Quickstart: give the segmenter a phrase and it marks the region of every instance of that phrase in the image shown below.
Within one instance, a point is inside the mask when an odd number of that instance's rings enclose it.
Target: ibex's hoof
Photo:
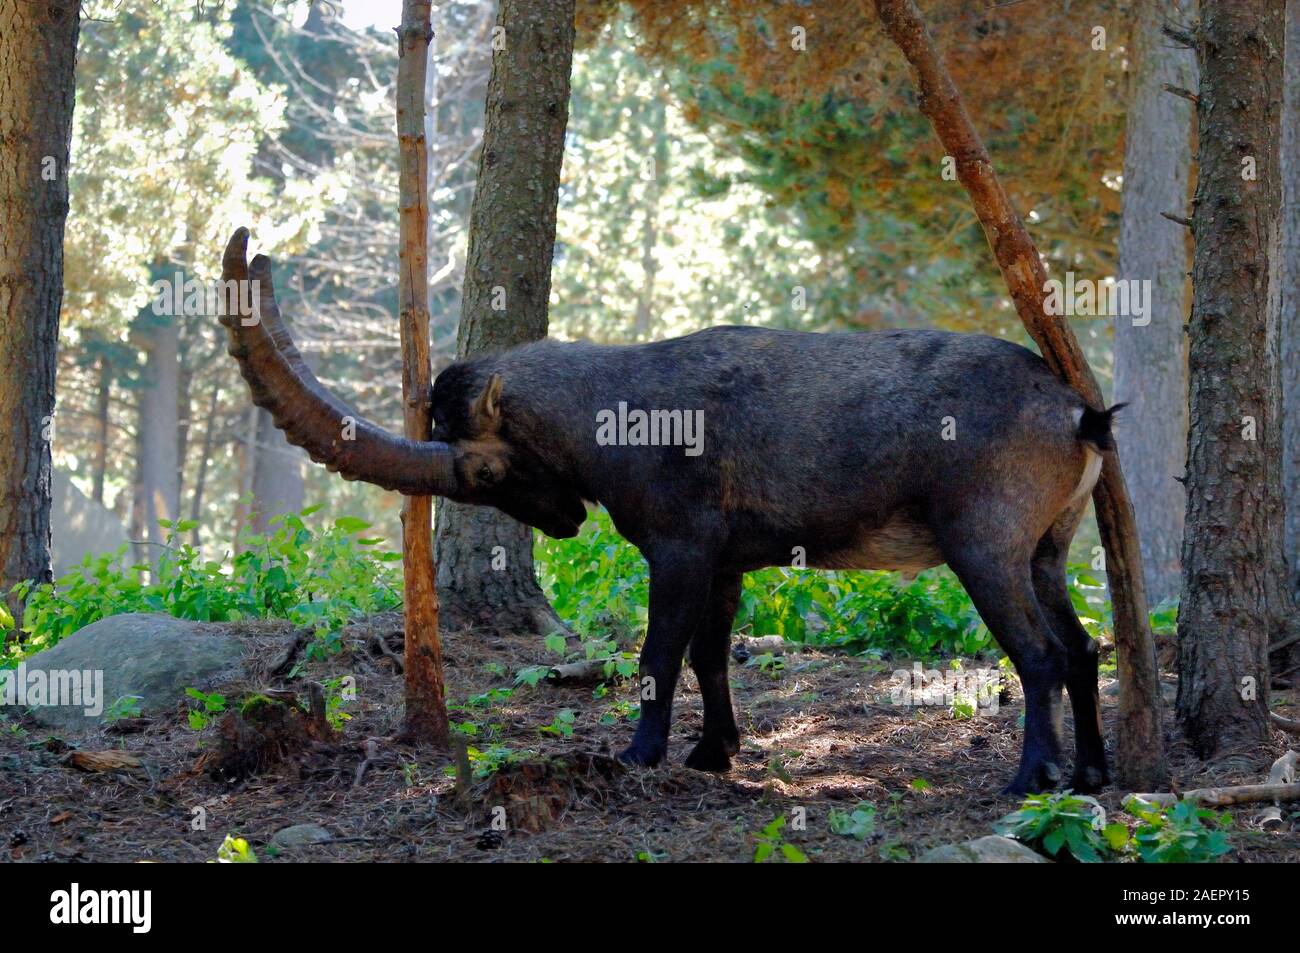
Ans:
[[[1095,793],[1106,787],[1109,782],[1109,776],[1105,767],[1087,766],[1076,767],[1070,787],[1077,793]]]
[[[663,747],[642,745],[635,740],[631,745],[617,755],[618,760],[626,764],[634,766],[653,767],[659,764],[663,759],[666,753]]]
[[[731,764],[727,747],[722,741],[715,739],[703,738],[694,748],[688,756],[685,762],[686,767],[697,770],[718,773],[724,773],[730,770]]]
[[[1052,762],[1044,762],[1037,765],[1023,766],[1009,785],[1003,789],[1002,794],[1019,796],[1031,793],[1040,793],[1052,790],[1059,786],[1063,776],[1060,766]]]

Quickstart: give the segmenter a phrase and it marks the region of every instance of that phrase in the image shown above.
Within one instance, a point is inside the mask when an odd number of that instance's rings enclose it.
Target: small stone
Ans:
[[[310,823],[288,826],[275,833],[271,838],[270,845],[281,849],[290,849],[317,844],[327,843],[333,840],[331,833],[320,825]]]
[[[1017,841],[997,835],[990,835],[959,844],[945,845],[928,851],[917,859],[916,863],[1047,863],[1051,862]]]

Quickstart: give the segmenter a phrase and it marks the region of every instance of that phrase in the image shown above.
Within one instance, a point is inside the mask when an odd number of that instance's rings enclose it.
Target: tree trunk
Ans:
[[[296,513],[303,508],[305,491],[302,451],[288,443],[282,431],[276,428],[270,413],[260,407],[256,411],[256,450],[251,478],[252,508],[250,523],[253,533],[264,534],[271,530],[270,519],[287,513]]]
[[[642,282],[636,305],[633,339],[637,341],[649,340],[651,334],[651,326],[654,316],[654,296],[658,267],[658,262],[655,254],[658,242],[659,219],[663,177],[666,176],[669,157],[669,145],[666,135],[666,107],[662,97],[667,91],[658,91],[650,107],[650,122],[646,130],[648,141],[647,155],[653,158],[643,203],[644,211],[641,252]]]
[[[501,350],[546,336],[558,192],[567,117],[574,34],[574,0],[501,0],[496,24],[504,29],[504,48],[495,48],[486,101],[484,136],[472,206],[458,345],[459,357]],[[437,525],[438,586],[445,619],[451,627],[487,626],[515,633],[545,634],[565,628],[548,604],[534,576],[531,529],[494,510],[440,501]]]
[[[1183,591],[1178,618],[1180,678],[1177,706],[1179,722],[1198,754],[1207,758],[1259,744],[1269,738],[1267,642],[1279,623],[1283,582],[1279,341],[1281,281],[1269,258],[1279,252],[1281,183],[1279,137],[1283,67],[1284,19],[1280,0],[1204,0],[1196,42],[1199,70],[1197,184],[1193,218],[1196,247],[1189,359],[1190,403]]]
[[[55,399],[56,354],[63,287],[63,239],[69,200],[67,180],[75,86],[74,68],[79,26],[79,2],[58,0],[35,4],[20,0],[0,0],[0,347],[0,415],[6,436],[4,451],[0,453],[0,593],[17,622],[22,608],[9,594],[14,585],[26,579],[50,580],[51,438]]]
[[[426,81],[431,33],[429,0],[404,0],[401,26],[398,31],[399,61],[396,91],[399,147],[400,255],[399,307],[403,368],[404,433],[415,441],[429,441],[432,429],[428,289],[428,157],[424,125]],[[432,498],[408,496],[402,509],[405,625],[405,714],[402,734],[407,741],[429,743],[445,748],[450,741],[439,631],[439,607],[432,548]]]
[[[177,403],[176,457],[177,463],[177,490],[178,512],[183,494],[186,464],[190,443],[190,433],[192,424],[191,391],[193,372],[186,357],[187,349],[185,345],[194,340],[188,328],[178,328]]]
[[[918,90],[920,111],[930,120],[943,146],[956,161],[958,178],[971,198],[1020,318],[1050,368],[1095,408],[1101,405],[1103,397],[1074,335],[1063,316],[1049,314],[1046,306],[1046,273],[1036,247],[1002,188],[986,151],[913,0],[875,0],[875,6],[886,31],[909,61]],[[1120,693],[1120,724],[1116,754],[1119,783],[1132,789],[1156,787],[1166,776],[1161,725],[1158,671],[1149,625],[1136,524],[1116,452],[1107,454],[1093,498],[1106,558],[1112,599]]]
[[[178,451],[180,362],[179,357],[179,325],[175,317],[160,317],[148,314],[136,333],[146,350],[146,359],[138,407],[139,457],[135,524],[150,544],[146,557],[150,565],[156,566],[162,545],[170,531],[158,525],[161,519],[178,520],[180,484]]]
[[[1300,0],[1288,0],[1286,8],[1285,58],[1281,128],[1282,210],[1281,303],[1281,366],[1283,405],[1283,469],[1285,517],[1285,554],[1289,560],[1290,582],[1293,592],[1300,586],[1300,485]],[[1273,663],[1287,669],[1300,665],[1300,641],[1290,648],[1290,660],[1285,662],[1275,657]]]
[[[1193,119],[1190,102],[1164,91],[1162,83],[1190,90],[1197,86],[1195,54],[1161,35],[1162,25],[1190,22],[1187,0],[1138,0],[1135,27],[1135,67],[1132,75],[1127,118],[1119,254],[1119,279],[1151,283],[1145,318],[1117,316],[1114,339],[1114,398],[1129,405],[1118,420],[1117,437],[1136,514],[1148,597],[1154,603],[1178,598],[1181,586],[1180,556],[1186,499],[1181,483],[1185,467],[1187,428],[1186,320],[1189,260],[1187,228],[1160,215],[1164,211],[1184,216],[1189,197]]]
[[[101,354],[98,363],[98,385],[96,405],[96,424],[93,469],[93,484],[92,499],[97,503],[103,506],[110,427],[112,364],[108,354]]]
[[[204,419],[204,434],[194,487],[191,497],[190,520],[196,524],[191,531],[191,545],[196,549],[200,549],[203,499],[206,487],[208,468],[213,450],[220,390],[220,381],[215,381],[212,387],[206,415]]]
[[[235,506],[234,522],[235,526],[235,552],[243,551],[242,538],[246,532],[250,533],[253,516],[252,497],[253,477],[256,467],[259,408],[251,404],[241,414],[239,425],[243,431],[243,436],[240,441],[239,468],[239,491]]]

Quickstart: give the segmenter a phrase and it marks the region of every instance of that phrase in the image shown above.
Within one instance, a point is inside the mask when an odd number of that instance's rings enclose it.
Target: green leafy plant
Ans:
[[[975,700],[968,698],[957,698],[953,702],[949,709],[949,713],[954,719],[961,720],[969,720],[975,717],[977,709]]]
[[[621,700],[609,706],[599,719],[599,723],[603,725],[610,725],[615,724],[622,720],[634,720],[639,718],[640,706],[631,701]]]
[[[344,695],[343,685],[344,681],[344,675],[323,680],[322,685],[325,691],[326,713],[326,719],[334,730],[341,731],[345,723],[354,717],[343,708],[348,700]]]
[[[907,862],[912,858],[909,850],[901,841],[895,840],[882,844],[878,849],[878,853],[882,860],[888,862]]]
[[[126,718],[140,717],[142,696],[136,695],[125,695],[118,698],[108,706],[104,713],[104,720],[110,724]]]
[[[485,692],[467,697],[466,707],[477,707],[488,708],[511,697],[514,688],[492,688]],[[448,706],[452,708],[457,706]]]
[[[542,665],[535,665],[522,668],[516,672],[514,682],[516,686],[522,686],[535,687],[545,679],[550,670],[550,666]]]
[[[257,856],[248,843],[246,839],[227,834],[218,850],[217,863],[258,863]]]
[[[833,572],[788,568],[770,568],[745,575],[736,627],[753,635],[779,635],[789,641],[877,656],[888,654],[920,659],[957,655],[972,658],[1001,654],[954,574],[945,568],[922,572],[911,583],[890,572]],[[576,538],[555,541],[537,534],[535,558],[545,591],[559,614],[579,633],[592,639],[610,639],[626,646],[643,628],[647,618],[648,570],[639,553],[616,532],[607,512],[598,509]],[[1072,563],[1066,568],[1071,602],[1087,630],[1096,638],[1111,626],[1111,605],[1103,582],[1087,564]],[[1176,616],[1176,605],[1161,604],[1152,615],[1153,628],[1163,631]]]
[[[1226,830],[1231,823],[1231,815],[1227,812],[1219,813],[1199,806],[1189,799],[1182,799],[1167,811],[1132,796],[1125,801],[1125,810],[1141,821],[1133,832],[1132,845],[1144,863],[1209,863],[1232,850]]]
[[[472,745],[466,749],[475,779],[487,778],[504,766],[524,759],[530,756],[530,752],[517,752],[501,744],[493,744],[481,749]],[[445,776],[454,777],[456,772],[454,764],[443,768]]]
[[[554,540],[536,534],[535,557],[540,582],[555,610],[577,632],[590,638],[605,637],[621,644],[632,644],[648,619],[648,568],[641,555],[616,532],[606,511],[599,510],[577,536],[566,540]]]
[[[798,847],[785,841],[781,833],[786,823],[785,815],[781,815],[773,820],[758,832],[753,835],[758,842],[753,858],[753,863],[763,863],[777,857],[781,858],[788,863],[808,863],[808,858]]]
[[[860,841],[868,839],[875,832],[876,808],[868,802],[860,802],[851,812],[833,809],[829,812],[828,819],[831,831],[840,836],[851,837]]]
[[[572,737],[574,731],[575,713],[572,709],[564,708],[557,713],[551,724],[540,727],[538,730],[544,733],[552,734],[566,738]]]
[[[786,667],[784,658],[771,653],[765,653],[752,657],[745,664],[755,666],[763,673],[774,680],[780,679]]]
[[[1005,816],[994,825],[998,833],[1014,838],[1057,860],[1069,858],[1086,863],[1101,862],[1114,852],[1122,849],[1128,838],[1127,827],[1119,823],[1103,824],[1104,810],[1095,798],[1075,795],[1068,792],[1027,795],[1020,809]]]
[[[22,641],[9,640],[7,663],[16,664],[19,658],[54,645],[64,637],[103,617],[130,612],[158,612],[201,621],[230,621],[248,618],[284,618],[315,631],[318,641],[308,651],[318,655],[337,644],[337,631],[357,616],[389,610],[401,604],[400,575],[392,564],[400,560],[400,554],[376,549],[382,539],[357,536],[371,524],[353,517],[341,517],[324,526],[310,527],[305,521],[321,508],[315,507],[274,518],[269,535],[243,534],[237,542],[238,555],[228,560],[206,560],[186,537],[198,525],[191,521],[159,521],[169,533],[155,572],[147,583],[148,567],[127,564],[127,546],[105,555],[84,557],[83,562],[51,584],[20,583],[13,591],[25,604]]]
[[[200,731],[208,727],[215,715],[225,712],[226,708],[226,700],[224,696],[218,693],[205,693],[196,688],[190,687],[185,689],[185,694],[200,703],[200,707],[191,709],[188,713],[188,725],[192,730]]]
[[[737,625],[756,635],[781,635],[786,641],[833,647],[856,653],[897,653],[922,658],[943,654],[975,655],[994,650],[994,644],[956,578],[945,569],[924,573],[911,583],[902,584],[895,574],[883,572],[821,572],[801,569],[771,568],[747,575],[742,593]]]

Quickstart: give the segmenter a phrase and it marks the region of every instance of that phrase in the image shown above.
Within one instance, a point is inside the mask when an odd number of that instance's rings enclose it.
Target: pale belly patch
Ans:
[[[815,564],[820,568],[835,569],[894,570],[909,576],[945,562],[930,528],[904,515],[892,516],[883,526],[862,530],[853,545],[819,555]]]

